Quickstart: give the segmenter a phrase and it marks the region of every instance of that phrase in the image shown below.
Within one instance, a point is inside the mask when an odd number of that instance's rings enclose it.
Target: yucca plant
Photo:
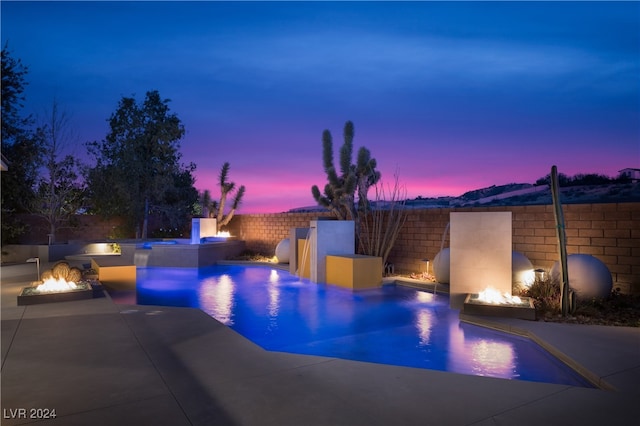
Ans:
[[[228,175],[230,167],[229,162],[225,162],[222,167],[219,176],[219,184],[221,192],[221,196],[219,202],[211,200],[210,194],[208,190],[203,193],[201,201],[203,214],[207,217],[213,217],[217,219],[217,227],[219,231],[230,222],[241,202],[245,192],[245,186],[242,185],[236,189],[236,182],[228,182]],[[225,213],[226,202],[228,195],[232,194],[236,190],[233,199],[231,209]]]

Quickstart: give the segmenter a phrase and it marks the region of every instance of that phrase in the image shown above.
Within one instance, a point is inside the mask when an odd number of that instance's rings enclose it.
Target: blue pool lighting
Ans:
[[[529,339],[461,322],[458,311],[450,309],[448,296],[395,285],[384,286],[378,289],[354,292],[301,279],[285,271],[264,267],[230,265],[201,268],[139,268],[137,272],[137,294],[129,295],[112,294],[116,301],[146,305],[196,307],[267,350],[323,356],[481,376],[592,387],[585,379]]]

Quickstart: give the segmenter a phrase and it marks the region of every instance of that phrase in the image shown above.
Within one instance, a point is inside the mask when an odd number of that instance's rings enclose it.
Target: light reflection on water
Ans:
[[[477,375],[483,375],[496,377],[515,376],[514,372],[516,368],[515,361],[515,354],[512,345],[501,342],[490,341],[483,338],[482,340],[471,343],[471,373]]]
[[[269,277],[268,290],[269,303],[268,306],[268,313],[270,320],[269,325],[270,331],[278,327],[278,320],[280,301],[280,290],[278,286],[280,278],[278,272],[272,269]]]
[[[449,309],[447,297],[404,287],[388,286],[378,289],[355,292],[298,279],[287,272],[263,267],[220,266],[199,269],[169,268],[138,268],[137,303],[144,304],[197,307],[266,349],[287,352],[318,355],[493,377],[539,381],[585,386],[585,382],[538,346],[526,339],[459,322],[458,311]]]
[[[229,275],[225,274],[218,277],[211,277],[203,280],[198,292],[199,300],[198,306],[205,312],[224,324],[229,326],[233,326],[233,316],[234,296],[235,284]]]
[[[452,353],[464,354],[464,356],[450,357],[448,365],[450,370],[465,374],[493,377],[509,378],[516,379],[521,377],[517,363],[517,338],[514,342],[507,338],[499,339],[503,335],[491,332],[495,335],[489,334],[489,329],[486,336],[481,333],[476,333],[466,324],[451,322],[449,326],[449,346]],[[527,341],[532,346],[538,346]]]

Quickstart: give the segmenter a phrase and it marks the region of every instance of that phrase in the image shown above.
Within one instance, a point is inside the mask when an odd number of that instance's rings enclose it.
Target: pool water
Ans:
[[[111,294],[117,302],[150,305],[197,307],[267,350],[325,356],[362,361],[437,370],[473,375],[591,387],[582,377],[537,345],[528,339],[460,322],[458,310],[450,310],[448,296],[393,285],[371,290],[353,292],[300,279],[284,271],[266,267],[233,265],[202,268],[138,268],[137,273],[137,290],[135,295]]]

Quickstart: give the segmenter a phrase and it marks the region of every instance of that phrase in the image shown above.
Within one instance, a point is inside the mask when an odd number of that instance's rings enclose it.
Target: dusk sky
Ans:
[[[218,196],[217,175],[225,160],[231,163],[230,180],[246,186],[245,200],[238,213],[268,213],[315,205],[310,189],[313,184],[324,187],[321,134],[325,128],[332,132],[336,154],[341,144],[343,124],[350,119],[355,125],[354,152],[362,145],[370,149],[385,182],[392,185],[396,169],[409,198],[455,195],[495,184],[530,183],[547,174],[555,163],[562,174],[599,173],[615,177],[622,168],[640,168],[640,2],[403,2],[13,2],[1,1],[1,42],[29,68],[24,112],[42,116],[55,99],[72,117],[72,126],[78,136],[76,155],[85,156],[84,141],[103,140],[108,132],[107,120],[124,95],[143,100],[147,91],[158,90],[188,131],[181,143],[182,161],[197,163],[196,187]]]

